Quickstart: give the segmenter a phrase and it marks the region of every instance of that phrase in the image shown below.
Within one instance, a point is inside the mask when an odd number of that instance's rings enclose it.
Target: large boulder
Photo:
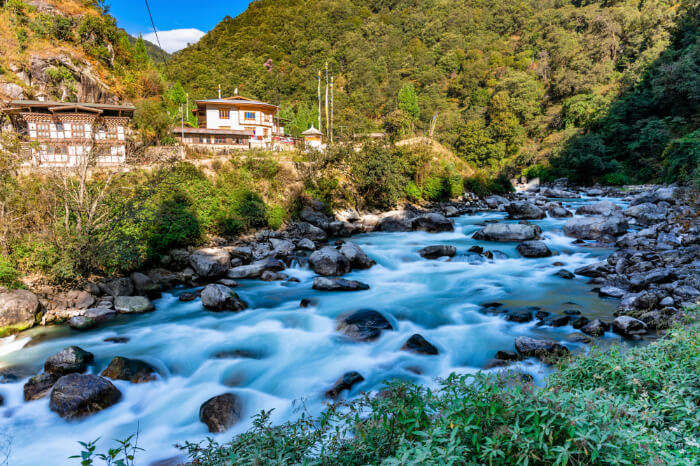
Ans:
[[[614,319],[612,323],[612,330],[616,333],[626,338],[631,338],[635,336],[647,333],[647,325],[642,321],[630,316],[619,316]]]
[[[351,268],[350,260],[333,247],[327,246],[313,252],[309,258],[309,265],[317,274],[327,276],[335,276],[344,274],[350,272]]]
[[[609,329],[610,325],[596,318],[579,329],[585,334],[597,337],[601,336]]]
[[[137,293],[145,295],[149,295],[153,293],[157,292],[161,290],[161,285],[153,281],[151,277],[139,272],[133,272],[130,276],[132,282]]]
[[[201,277],[210,278],[224,275],[229,268],[231,257],[227,250],[218,248],[203,248],[194,251],[190,257],[190,264],[197,274]]]
[[[548,257],[552,255],[552,251],[548,247],[543,241],[535,240],[531,240],[520,243],[516,248],[519,253],[524,257],[533,258],[539,258]]]
[[[376,262],[368,257],[366,253],[355,243],[350,241],[345,241],[342,245],[339,250],[341,254],[348,258],[352,268],[363,269],[369,268],[376,264]]]
[[[206,309],[214,311],[239,311],[244,310],[247,306],[231,288],[220,284],[209,284],[201,291],[201,298],[202,304]]]
[[[668,214],[668,208],[662,205],[658,205],[651,203],[644,203],[632,206],[623,211],[624,215],[635,219],[637,224],[646,226],[664,221]]]
[[[240,419],[242,410],[242,404],[239,398],[235,395],[231,393],[225,393],[211,398],[201,405],[199,413],[199,418],[208,428],[209,432],[214,433],[220,433],[224,432],[234,425]]]
[[[67,419],[78,418],[100,411],[117,403],[121,398],[121,393],[108,379],[92,374],[78,374],[74,373],[61,377],[55,384],[51,392],[49,407],[60,416]]]
[[[394,330],[389,321],[380,313],[374,310],[365,309],[353,312],[338,319],[337,330],[354,340],[359,341],[371,341],[377,339],[381,334],[383,330]]]
[[[411,229],[413,230],[431,232],[439,232],[452,231],[454,230],[454,226],[451,220],[439,213],[432,212],[430,213],[424,214],[414,218],[411,221]]]
[[[551,203],[547,207],[547,212],[550,217],[556,218],[560,218],[571,217],[573,216],[572,212],[560,205]]]
[[[141,360],[127,358],[118,356],[113,358],[108,367],[103,370],[101,376],[116,380],[126,380],[135,383],[141,383],[155,380],[157,372],[153,366]]]
[[[526,357],[535,357],[544,361],[552,361],[569,354],[569,350],[564,346],[556,342],[549,340],[531,338],[531,337],[520,336],[515,338],[515,347],[519,355]]]
[[[456,247],[451,245],[433,245],[422,248],[418,252],[423,258],[430,259],[437,259],[441,257],[453,257],[456,253]]]
[[[576,215],[606,216],[610,216],[615,214],[621,210],[620,206],[608,200],[604,200],[599,202],[591,204],[587,204],[580,207],[576,210]]]
[[[326,397],[330,398],[334,400],[337,399],[341,392],[345,390],[349,390],[355,385],[365,380],[362,375],[355,371],[351,371],[344,374],[334,383],[333,387],[325,392]]]
[[[295,222],[287,226],[286,230],[289,235],[294,238],[307,238],[313,241],[324,241],[329,237],[324,230],[307,222]]]
[[[607,261],[600,261],[592,264],[586,265],[578,268],[574,270],[574,274],[593,278],[602,277],[611,272],[611,267]]]
[[[315,277],[314,279],[312,288],[321,291],[360,291],[370,289],[369,285],[355,280],[349,280],[337,277],[332,278],[326,277]]]
[[[39,399],[49,394],[49,391],[60,377],[60,375],[52,374],[44,372],[30,378],[25,384],[23,388],[24,400],[29,401]]]
[[[155,310],[154,304],[145,296],[117,296],[114,301],[114,307],[118,312],[130,314],[135,313],[143,313]]]
[[[501,196],[496,195],[492,195],[485,198],[484,201],[487,205],[489,209],[496,210],[509,204],[509,200]]]
[[[0,293],[0,337],[32,327],[36,323],[37,315],[40,311],[41,307],[37,296],[30,292],[25,290],[15,290],[7,292]]]
[[[676,196],[678,192],[678,188],[674,187],[663,187],[652,191],[643,193],[637,196],[630,202],[630,206],[634,206],[646,203],[650,203],[655,204],[661,202],[666,202],[670,204],[676,204]]]
[[[627,222],[623,217],[615,216],[603,217],[597,216],[595,217],[579,217],[573,218],[567,221],[563,228],[566,235],[574,238],[588,240],[614,240],[614,238],[623,234],[627,231],[628,226]]]
[[[410,231],[412,227],[412,221],[409,215],[406,211],[391,211],[383,213],[377,222],[375,229],[379,231],[390,232],[397,232]]]
[[[502,242],[525,241],[539,238],[542,232],[541,228],[536,225],[506,223],[492,223],[474,233],[473,238],[477,240]]]
[[[552,198],[567,199],[574,198],[578,198],[579,195],[571,191],[554,187],[552,188],[544,187],[540,189],[540,195],[545,197]]]
[[[414,334],[404,344],[401,349],[420,354],[431,355],[438,355],[438,349],[424,338],[421,334]]]
[[[85,372],[89,364],[94,361],[94,355],[76,346],[71,346],[64,349],[58,353],[50,357],[45,361],[44,368],[47,373],[60,376],[72,373],[80,373]]]
[[[134,292],[134,286],[130,278],[126,277],[122,277],[120,278],[115,278],[107,280],[98,284],[99,288],[103,293],[114,297],[123,296],[131,296]]]
[[[545,211],[539,207],[527,201],[517,201],[504,206],[509,218],[519,220],[541,219],[547,216]]]
[[[281,260],[269,258],[259,260],[247,265],[244,265],[232,268],[226,273],[226,276],[231,279],[253,279],[260,278],[265,271],[277,272],[285,269],[285,264]]]

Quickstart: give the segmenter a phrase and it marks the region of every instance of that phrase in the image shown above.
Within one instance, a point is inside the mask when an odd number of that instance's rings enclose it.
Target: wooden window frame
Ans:
[[[223,119],[226,120],[230,119],[230,109],[226,109],[220,108],[219,111],[219,119]]]
[[[254,111],[244,111],[244,120],[249,121],[254,121],[256,120],[255,113]],[[249,117],[249,115],[252,115],[252,117]]]

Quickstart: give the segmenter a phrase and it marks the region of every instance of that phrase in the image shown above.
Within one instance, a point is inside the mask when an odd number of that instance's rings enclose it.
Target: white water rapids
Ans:
[[[455,232],[432,234],[422,232],[365,234],[353,238],[378,264],[368,270],[354,271],[345,277],[368,283],[372,288],[359,292],[318,292],[310,289],[314,273],[307,268],[293,268],[284,272],[300,279],[300,283],[242,280],[236,291],[250,306],[241,313],[214,313],[204,310],[199,301],[179,302],[176,296],[187,289],[172,290],[155,302],[157,311],[139,316],[122,316],[96,329],[79,333],[66,327],[38,328],[0,340],[0,368],[17,367],[27,373],[21,380],[0,384],[5,403],[0,408],[0,460],[9,443],[9,465],[78,464],[67,457],[80,451],[78,442],[102,438],[98,448],[106,451],[112,439],[123,438],[140,429],[138,465],[180,454],[173,444],[201,440],[211,435],[198,418],[200,404],[211,397],[228,391],[236,394],[244,401],[243,419],[228,432],[214,436],[221,442],[250,427],[253,413],[274,408],[273,421],[282,422],[298,415],[295,400],[301,400],[312,413],[320,412],[326,401],[322,395],[344,372],[357,371],[366,379],[343,396],[380,389],[384,380],[399,378],[428,384],[452,372],[476,372],[499,350],[513,350],[513,339],[520,334],[557,339],[574,351],[584,346],[563,341],[573,327],[536,327],[536,321],[520,324],[479,312],[482,303],[496,301],[513,310],[536,306],[553,313],[576,308],[589,318],[611,316],[616,302],[598,298],[583,276],[568,281],[553,274],[563,267],[569,271],[600,259],[611,251],[576,245],[560,231],[565,219],[548,218],[534,222],[544,229],[544,240],[556,255],[542,259],[520,258],[513,243],[478,242],[470,238],[485,220],[504,219],[505,213],[485,213],[455,218]],[[41,371],[45,359],[72,344],[96,354],[90,372],[99,373],[115,355],[143,359],[156,367],[161,375],[156,382],[136,384],[118,380],[112,381],[124,395],[120,403],[79,421],[66,421],[50,410],[48,397],[24,403],[22,388],[28,377]],[[383,332],[379,339],[370,343],[352,343],[337,333],[335,319],[343,313],[364,308],[376,309],[388,318],[395,330]],[[439,349],[439,356],[416,355],[399,349],[413,333],[419,333]],[[467,249],[476,244],[505,253],[508,258],[471,265],[466,258]],[[450,244],[457,247],[457,257],[432,261],[421,258],[417,250],[431,244]],[[535,361],[523,361],[517,368],[533,375],[542,384],[547,369]],[[130,338],[122,345],[103,341],[116,335]],[[301,298],[312,298],[316,304],[302,309],[299,305]],[[569,208],[590,200],[567,200]],[[238,349],[245,354],[231,356]]]

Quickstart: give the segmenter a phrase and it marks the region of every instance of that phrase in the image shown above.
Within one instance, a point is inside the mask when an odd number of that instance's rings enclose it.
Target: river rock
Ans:
[[[35,323],[41,308],[40,303],[36,295],[26,290],[16,290],[0,293],[0,337],[32,327]]]
[[[435,212],[429,212],[431,213],[424,214],[414,218],[411,222],[411,229],[415,231],[438,232],[454,231],[454,226],[452,221],[443,215]]]
[[[611,286],[605,286],[600,288],[598,292],[600,296],[604,297],[608,297],[619,298],[623,297],[626,293],[625,291],[617,287]]]
[[[349,260],[352,268],[363,269],[368,269],[377,263],[368,257],[366,253],[355,243],[350,241],[345,241],[338,251]]]
[[[665,220],[669,209],[663,206],[650,203],[644,203],[628,207],[623,213],[627,216],[635,219],[637,224],[642,225],[649,225],[660,222]]]
[[[393,328],[387,319],[380,313],[374,310],[365,309],[354,312],[339,318],[337,326],[337,330],[356,341],[371,341],[378,338],[383,330],[393,330]]]
[[[675,204],[678,191],[678,188],[674,187],[662,187],[652,191],[650,191],[640,194],[630,201],[630,206],[634,206],[646,203],[650,203],[655,204],[661,202],[666,202],[670,204]]]
[[[441,257],[453,257],[456,253],[456,247],[449,245],[433,245],[422,248],[418,252],[423,258],[430,259],[437,259]]]
[[[577,198],[581,196],[571,191],[566,190],[558,188],[554,188],[542,187],[540,190],[540,195],[544,197],[552,198],[567,199]]]
[[[510,219],[522,220],[541,219],[547,216],[546,215],[545,211],[539,207],[527,201],[516,201],[505,206],[505,209]]]
[[[327,246],[313,252],[309,258],[309,265],[317,274],[327,276],[342,275],[351,271],[350,260],[333,247]]]
[[[289,258],[293,256],[296,247],[292,241],[285,239],[270,238],[270,243],[273,249],[271,253],[273,257],[283,259]]]
[[[68,321],[68,325],[72,328],[76,330],[87,330],[96,327],[98,323],[95,319],[82,315],[80,315],[71,317]]]
[[[533,319],[532,312],[527,310],[516,310],[509,312],[507,316],[506,315],[506,320],[514,322],[522,323],[531,321]]]
[[[621,210],[620,206],[608,200],[604,200],[599,202],[591,204],[587,204],[580,207],[576,210],[576,215],[606,216],[613,215]]]
[[[198,296],[194,293],[190,292],[183,292],[178,296],[178,300],[181,302],[189,302],[194,301],[197,297]]]
[[[424,338],[421,334],[414,334],[404,344],[401,349],[409,351],[420,354],[431,355],[438,355],[438,349]]]
[[[289,235],[294,238],[307,238],[313,241],[325,241],[328,237],[325,231],[307,222],[294,222],[287,226],[286,230]]]
[[[106,378],[90,374],[73,374],[62,376],[55,384],[51,392],[49,407],[60,416],[67,419],[78,418],[100,411],[117,403],[121,398],[121,392]]]
[[[607,261],[601,261],[595,263],[580,267],[574,270],[574,274],[593,278],[602,277],[611,272],[610,266]]]
[[[501,196],[496,195],[492,195],[485,198],[484,201],[490,209],[495,210],[505,206],[505,205],[509,204],[509,200]]]
[[[208,278],[221,276],[225,274],[229,267],[231,259],[229,252],[224,249],[218,248],[203,248],[194,251],[190,257],[190,264],[197,274],[201,277]]]
[[[64,349],[58,353],[50,357],[45,361],[44,368],[47,373],[60,376],[72,373],[80,373],[85,372],[89,364],[94,361],[94,355],[76,346],[71,346]]]
[[[366,290],[370,288],[367,284],[358,281],[339,278],[315,277],[313,283],[313,289],[321,291],[357,291]]]
[[[127,358],[118,356],[113,358],[108,367],[103,370],[101,375],[111,379],[126,380],[135,383],[141,383],[155,380],[157,372],[151,365],[141,360]]]
[[[115,278],[99,283],[98,285],[103,293],[114,297],[123,296],[131,296],[134,292],[134,286],[130,278],[126,277],[119,278]]]
[[[619,316],[614,319],[612,323],[612,331],[626,338],[630,338],[634,336],[647,333],[647,327],[645,323],[639,320],[629,316]]]
[[[515,338],[515,347],[518,353],[519,354],[524,357],[535,357],[543,361],[552,361],[569,354],[569,350],[564,346],[554,341],[548,340],[531,338],[531,337],[520,336]]]
[[[575,275],[571,272],[565,269],[561,269],[555,273],[555,275],[561,278],[569,280],[575,278]]]
[[[552,255],[551,251],[543,241],[535,240],[531,240],[519,244],[516,248],[519,253],[524,257],[533,258],[537,258],[548,257]]]
[[[138,272],[133,272],[130,276],[132,282],[137,293],[145,295],[149,295],[153,293],[161,290],[161,286],[153,281],[150,277],[142,273]]]
[[[231,288],[218,284],[209,284],[201,291],[201,298],[202,304],[206,309],[214,311],[239,311],[244,310],[247,306]]]
[[[315,244],[311,239],[307,238],[303,238],[297,242],[297,248],[302,250],[313,251],[317,248]]]
[[[365,380],[362,375],[355,371],[351,371],[346,373],[334,383],[333,387],[325,393],[326,397],[330,398],[334,400],[337,399],[341,392],[345,390],[349,390],[355,385]]]
[[[504,223],[490,224],[473,234],[473,238],[477,240],[490,241],[507,242],[533,240],[539,238],[542,232],[541,228],[536,225]]]
[[[199,413],[199,418],[208,428],[209,432],[214,433],[223,433],[240,420],[242,409],[240,399],[235,395],[231,393],[225,393],[211,398],[201,405]]]
[[[547,207],[547,212],[549,216],[555,218],[560,218],[571,217],[574,215],[570,211],[562,206],[558,205],[551,205]]]
[[[60,293],[51,300],[55,308],[69,309],[74,310],[84,310],[95,304],[95,297],[87,291],[75,289],[64,293]],[[102,293],[98,290],[98,294]]]
[[[595,319],[587,324],[580,328],[581,332],[585,333],[585,334],[597,337],[601,336],[609,329],[610,325],[605,323],[598,319]]]
[[[227,272],[226,276],[231,279],[253,279],[260,278],[265,271],[277,272],[286,269],[285,263],[277,259],[267,258],[269,259],[262,259],[254,262],[248,265],[244,265],[232,268]]]
[[[617,216],[603,217],[597,216],[595,217],[578,217],[568,220],[564,226],[564,233],[568,236],[585,240],[594,240],[609,241],[614,237],[622,235],[627,231],[628,225],[626,220],[622,217]]]
[[[567,335],[566,339],[570,342],[587,344],[591,343],[592,339],[590,336],[578,332],[574,332]]]
[[[23,391],[25,402],[42,398],[49,394],[49,391],[60,377],[60,375],[47,373],[45,372],[32,377],[24,384]]]
[[[407,211],[400,210],[385,212],[380,217],[375,228],[377,231],[392,232],[402,232],[411,230],[411,219]]]
[[[134,313],[143,313],[155,310],[155,306],[153,304],[147,297],[141,296],[119,296],[115,298],[114,307],[118,312],[131,314]]]

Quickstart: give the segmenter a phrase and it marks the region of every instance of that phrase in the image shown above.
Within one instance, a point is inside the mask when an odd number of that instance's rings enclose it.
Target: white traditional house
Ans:
[[[196,107],[193,112],[198,122],[198,128],[186,127],[173,128],[173,133],[183,144],[229,146],[235,148],[256,147],[267,147],[272,145],[274,140],[284,136],[284,129],[280,124],[277,116],[278,106],[242,96],[236,94],[233,97],[196,101]]]
[[[49,101],[16,100],[10,102],[9,107],[1,110],[12,118],[16,130],[22,135],[25,140],[29,158],[28,163],[40,167],[52,166],[59,167],[67,167],[77,165],[92,153],[96,165],[118,165],[124,163],[126,158],[126,135],[129,123],[135,109],[132,105],[121,105],[86,103],[73,103]]]

